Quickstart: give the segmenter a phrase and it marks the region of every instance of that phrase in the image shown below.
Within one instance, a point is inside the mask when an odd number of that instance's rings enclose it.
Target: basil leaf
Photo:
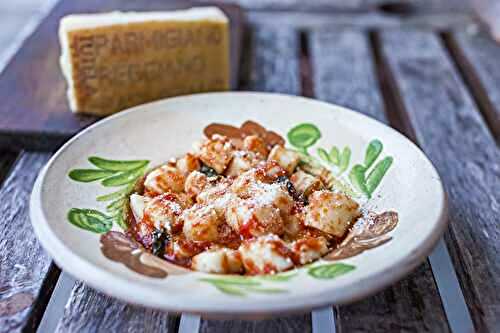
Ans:
[[[93,156],[88,159],[90,163],[101,169],[105,170],[116,171],[129,171],[143,167],[147,166],[149,162],[148,160],[111,160],[105,159],[98,157]]]
[[[163,229],[155,229],[153,232],[152,251],[153,255],[154,255],[161,258],[164,256],[165,252],[165,248],[166,244],[170,241],[170,236],[165,229],[161,228]]]
[[[218,176],[218,173],[212,168],[204,164],[202,164],[200,170],[200,172],[204,174],[208,177],[213,177]]]
[[[84,209],[72,208],[68,213],[67,217],[70,223],[80,228],[97,233],[102,233],[106,232],[110,230],[112,226],[112,220],[106,215],[96,210],[90,209]]]
[[[370,142],[366,150],[364,164],[366,169],[368,169],[375,161],[378,157],[382,151],[383,147],[382,142],[376,139]]]
[[[382,159],[384,160],[379,161],[370,173],[366,179],[366,186],[367,190],[371,195],[379,184],[393,162],[393,158],[389,156]]]
[[[298,148],[304,149],[309,147],[313,145],[321,136],[319,129],[315,125],[307,123],[303,123],[298,125],[294,127],[288,132],[287,136],[290,144]]]
[[[317,279],[332,279],[345,274],[355,269],[355,266],[350,265],[341,263],[336,263],[332,264],[328,264],[319,266],[312,267],[308,270],[308,274],[313,277]]]
[[[97,180],[98,180],[112,176],[114,172],[106,170],[86,169],[75,169],[70,171],[68,175],[72,180],[80,182],[91,182]]]

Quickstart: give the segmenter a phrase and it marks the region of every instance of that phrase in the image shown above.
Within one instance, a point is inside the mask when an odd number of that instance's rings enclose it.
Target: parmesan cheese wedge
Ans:
[[[62,52],[60,60],[61,67],[68,84],[67,94],[71,111],[104,116],[143,103],[167,97],[199,92],[228,90],[230,70],[228,17],[217,7],[200,7],[186,10],[166,12],[120,12],[68,15],[60,21],[59,34]]]

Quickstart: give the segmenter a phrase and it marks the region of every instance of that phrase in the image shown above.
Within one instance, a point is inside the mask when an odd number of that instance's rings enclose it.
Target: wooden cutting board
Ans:
[[[144,11],[182,9],[198,5],[187,1],[147,0],[142,1],[120,0],[87,0],[83,1],[61,0],[58,4],[26,41],[4,70],[0,77],[0,146],[15,149],[54,150],[68,139],[98,119],[92,116],[75,115],[70,111],[66,97],[66,84],[59,65],[60,48],[58,38],[58,29],[60,17],[72,13],[106,12],[115,10],[128,11]],[[236,89],[239,73],[239,63],[244,23],[243,12],[237,5],[217,4],[231,19],[231,78],[232,88]],[[203,6],[211,5],[204,2]]]

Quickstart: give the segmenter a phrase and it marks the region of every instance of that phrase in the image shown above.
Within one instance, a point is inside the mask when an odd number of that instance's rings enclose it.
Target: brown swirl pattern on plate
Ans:
[[[101,244],[101,251],[105,257],[113,261],[121,263],[132,270],[140,274],[155,278],[166,278],[169,274],[176,275],[182,275],[191,271],[170,263],[164,260],[158,258],[146,251],[143,247],[123,233],[115,231],[109,231],[101,236],[100,240]]]
[[[322,258],[326,260],[339,260],[355,256],[365,251],[379,246],[391,240],[393,238],[387,234],[394,229],[398,223],[398,214],[392,211],[388,211],[380,214],[376,214],[372,212],[368,212],[366,215],[359,218],[348,233],[346,237],[338,247]]]
[[[239,128],[231,125],[216,123],[209,124],[203,131],[206,137],[211,138],[215,134],[223,135],[231,139],[232,143],[238,148],[242,148],[243,139],[247,136],[256,135],[263,139],[268,146],[280,145],[284,145],[285,141],[282,136],[275,132],[266,130],[263,126],[253,121],[246,120]]]

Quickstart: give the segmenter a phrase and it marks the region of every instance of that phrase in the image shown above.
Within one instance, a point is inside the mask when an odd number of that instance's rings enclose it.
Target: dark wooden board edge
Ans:
[[[41,151],[53,151],[81,130],[100,119],[92,116],[76,115],[77,128],[59,128],[54,130],[47,128],[33,128],[29,130],[3,127],[0,121],[0,147],[20,150],[23,149]],[[0,90],[0,99],[9,99],[12,91],[8,89],[17,89],[6,83],[15,82],[12,78],[23,72],[23,68],[28,61],[32,60],[24,53],[30,53],[32,48],[43,48],[43,38],[58,38],[57,35],[46,36],[53,33],[54,24],[58,25],[60,18],[70,12],[82,12],[86,11],[71,1],[64,0],[59,2],[43,20],[34,32],[26,39],[21,47],[10,60],[4,70],[0,74],[0,83],[5,83],[4,89]],[[190,1],[175,1],[164,4],[168,7],[175,5],[175,9],[187,8],[195,6],[217,6],[229,16],[231,32],[230,36],[231,86],[233,90],[238,88],[242,42],[245,23],[244,11],[237,5],[214,2],[198,3]],[[31,91],[26,93],[25,98],[31,98],[35,92]],[[21,114],[31,111],[18,109],[14,111]],[[64,91],[64,99],[57,102],[67,104],[66,96]],[[90,1],[86,1],[83,6],[89,6]],[[66,89],[65,83],[59,82],[62,86]],[[63,80],[62,75],[59,75],[59,80]],[[0,115],[4,112],[0,107]],[[69,113],[69,105],[65,111]]]

